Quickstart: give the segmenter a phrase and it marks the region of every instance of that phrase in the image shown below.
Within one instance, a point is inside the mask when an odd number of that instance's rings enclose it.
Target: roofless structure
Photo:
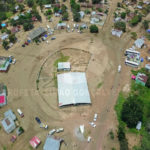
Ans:
[[[82,104],[89,104],[91,103],[90,94],[89,94],[87,82],[85,73],[77,72],[70,72],[68,73],[59,74],[57,75],[58,87],[58,96],[59,106],[73,105]]]

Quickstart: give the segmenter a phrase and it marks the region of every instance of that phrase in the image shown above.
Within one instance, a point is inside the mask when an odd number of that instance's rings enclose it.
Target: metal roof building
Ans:
[[[43,150],[59,150],[60,146],[60,144],[62,140],[60,139],[53,138],[52,136],[47,136],[47,138],[44,145]]]
[[[70,64],[70,62],[59,62],[58,65],[58,71],[64,70],[65,72],[65,70],[68,71],[71,69]]]
[[[5,117],[1,122],[1,123],[5,131],[8,133],[12,132],[16,127],[13,119],[9,116]]]
[[[5,118],[6,117],[10,116],[12,120],[16,120],[16,116],[15,115],[10,108],[9,110],[4,113]]]
[[[46,30],[42,27],[40,27],[36,29],[29,33],[29,37],[31,40],[35,39],[35,38],[40,36],[42,34],[46,32]]]
[[[89,104],[91,103],[90,94],[89,94],[87,82],[85,73],[77,72],[70,72],[68,73],[59,74],[57,75],[58,87],[58,96],[59,106],[71,105],[82,104]]]

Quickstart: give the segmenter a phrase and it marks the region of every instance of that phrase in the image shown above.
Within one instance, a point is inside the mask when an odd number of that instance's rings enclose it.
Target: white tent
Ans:
[[[59,74],[57,75],[58,87],[58,96],[59,106],[69,105],[74,104],[74,105],[79,104],[89,104],[91,103],[90,94],[89,94],[87,82],[85,73],[77,72],[70,72],[68,73]]]

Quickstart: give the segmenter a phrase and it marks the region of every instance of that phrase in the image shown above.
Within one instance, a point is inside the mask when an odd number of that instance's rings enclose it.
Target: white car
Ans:
[[[98,115],[96,112],[94,115],[94,117],[93,121],[96,122]]]
[[[58,128],[60,129],[56,129],[56,133],[63,132],[65,130],[62,128]]]
[[[53,135],[56,131],[56,129],[53,129],[49,131],[49,135]]]
[[[96,126],[97,125],[93,122],[89,122],[89,123],[94,129]]]
[[[87,140],[88,144],[91,140],[91,137],[89,135]]]

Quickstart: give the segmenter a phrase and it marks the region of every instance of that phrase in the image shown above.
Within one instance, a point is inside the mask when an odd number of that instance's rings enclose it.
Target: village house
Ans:
[[[2,83],[0,83],[0,107],[2,107],[7,104],[7,90],[6,86]]]
[[[8,57],[4,57],[0,56],[0,72],[7,72],[10,64],[10,58]]]
[[[135,80],[136,80],[136,83],[141,84],[143,86],[145,86],[146,82],[147,82],[148,78],[144,73],[138,73]]]

